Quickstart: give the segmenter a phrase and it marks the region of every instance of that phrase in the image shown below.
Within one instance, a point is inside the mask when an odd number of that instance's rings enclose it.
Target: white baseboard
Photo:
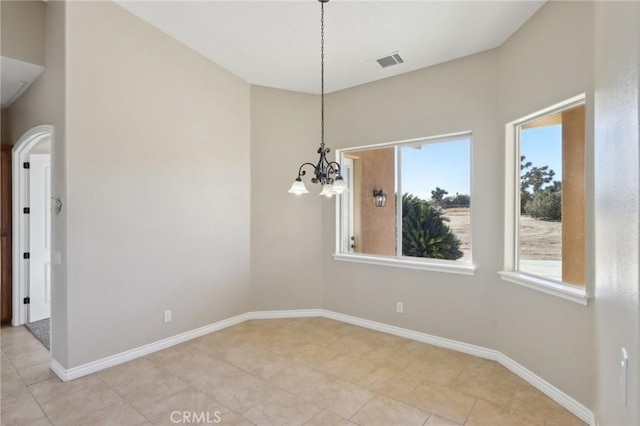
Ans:
[[[427,334],[331,311],[320,309],[302,310],[260,311],[249,312],[171,337],[69,369],[66,369],[55,360],[51,360],[51,369],[62,381],[69,381],[173,346],[243,322],[247,320],[312,317],[323,317],[350,324],[445,348],[491,360],[496,361],[512,372],[517,375],[582,420],[592,426],[596,425],[595,417],[592,411],[565,393],[499,351]]]
[[[211,333],[243,322],[251,318],[251,313],[246,313],[170,337],[142,346],[94,361],[79,366],[66,369],[55,360],[51,360],[51,368],[58,377],[63,381],[67,381],[82,377],[108,368],[170,347]]]

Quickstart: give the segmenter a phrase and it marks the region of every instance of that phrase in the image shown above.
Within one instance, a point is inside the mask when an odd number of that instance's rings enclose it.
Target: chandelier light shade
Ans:
[[[325,147],[324,134],[324,4],[330,0],[319,0],[321,7],[321,141],[320,146],[317,151],[319,158],[316,163],[306,162],[299,167],[298,175],[288,192],[293,194],[300,195],[309,193],[301,178],[306,175],[305,167],[311,167],[313,172],[312,183],[321,185],[322,187],[320,194],[329,197],[335,194],[340,194],[349,190],[342,177],[339,163],[335,161],[328,161],[327,156],[330,152],[329,148]]]
[[[382,191],[382,189],[378,190],[374,189],[373,192],[374,203],[376,207],[384,207],[386,204],[387,195],[386,193]]]

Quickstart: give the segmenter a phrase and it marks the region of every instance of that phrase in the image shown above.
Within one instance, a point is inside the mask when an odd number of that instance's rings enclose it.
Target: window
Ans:
[[[507,200],[512,200],[512,219],[507,218],[505,276],[520,283],[527,280],[527,285],[541,285],[567,293],[580,295],[579,301],[585,298],[585,115],[584,95],[508,125],[508,157],[507,190]]]
[[[342,165],[344,180],[351,190],[339,197],[338,214],[339,221],[336,258],[343,260],[361,261],[465,273],[473,273],[471,249],[471,134],[465,133],[454,135],[340,150],[338,156]]]

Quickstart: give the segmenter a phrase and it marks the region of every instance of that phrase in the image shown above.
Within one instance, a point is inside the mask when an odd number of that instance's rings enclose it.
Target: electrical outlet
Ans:
[[[403,303],[401,302],[397,302],[396,307],[396,312],[401,314],[404,313]]]
[[[170,322],[172,317],[172,313],[171,310],[167,310],[165,311],[164,312],[164,322]]]

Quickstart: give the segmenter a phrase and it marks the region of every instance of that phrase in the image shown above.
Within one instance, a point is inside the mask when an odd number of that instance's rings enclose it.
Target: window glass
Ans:
[[[343,253],[358,253],[370,255],[445,260],[471,262],[471,184],[470,180],[471,160],[471,140],[469,135],[454,139],[436,139],[361,149],[347,150],[342,151],[342,162],[350,192],[341,195],[341,225],[340,245]]]
[[[584,165],[584,104],[539,118],[519,126],[520,180],[518,235],[518,271],[557,281],[580,285],[584,285],[584,207],[585,188]]]

